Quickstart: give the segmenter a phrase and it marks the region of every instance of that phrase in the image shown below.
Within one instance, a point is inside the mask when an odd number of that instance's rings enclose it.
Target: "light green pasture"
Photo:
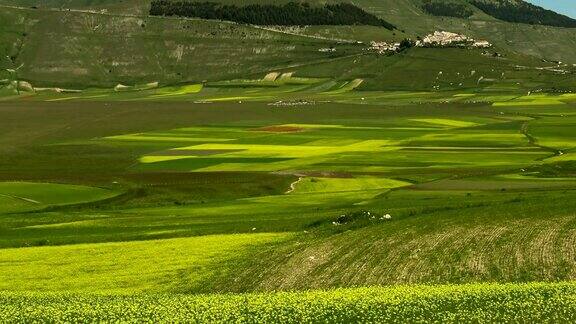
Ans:
[[[343,178],[323,178],[311,177],[309,178],[301,178],[298,182],[294,184],[294,190],[290,193],[295,194],[321,193],[338,192],[360,191],[397,188],[409,185],[411,183],[392,179],[369,177]]]
[[[262,233],[256,234],[219,235],[149,241],[141,241],[93,244],[82,244],[65,246],[0,249],[0,291],[73,292],[88,292],[93,293],[102,292],[129,293],[145,291],[161,291],[182,290],[210,277],[211,273],[221,262],[240,256],[246,248],[279,241],[288,238],[290,234],[275,234]]]

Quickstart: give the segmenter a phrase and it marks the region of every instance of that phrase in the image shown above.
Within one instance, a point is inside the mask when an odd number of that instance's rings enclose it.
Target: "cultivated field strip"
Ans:
[[[407,286],[341,289],[325,291],[288,292],[234,295],[118,295],[26,294],[0,293],[0,320],[20,323],[40,321],[45,322],[79,321],[96,322],[117,322],[135,323],[144,321],[161,322],[216,323],[259,323],[263,322],[302,323],[337,323],[368,322],[405,323],[408,318],[414,321],[452,323],[472,322],[479,323],[508,322],[574,322],[576,290],[573,283],[531,283],[527,284],[482,284],[435,286]]]

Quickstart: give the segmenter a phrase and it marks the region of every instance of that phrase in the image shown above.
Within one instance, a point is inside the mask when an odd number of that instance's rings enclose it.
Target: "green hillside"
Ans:
[[[278,26],[294,26],[317,25],[335,26],[342,25],[363,25],[381,27],[391,30],[396,29],[393,25],[373,15],[350,3],[341,3],[318,5],[311,5],[307,3],[290,2],[285,4],[252,4],[242,5],[224,4],[213,2],[195,2],[183,1],[177,2],[168,0],[155,0],[151,2],[149,14],[153,16],[171,16],[217,20],[226,20],[244,24]]]
[[[1,12],[3,27],[2,37],[6,39],[2,57],[2,67],[25,65],[19,72],[22,78],[41,85],[64,86],[114,85],[124,82],[150,82],[159,81],[173,83],[192,81],[213,80],[240,77],[275,69],[301,65],[326,59],[326,55],[318,52],[319,48],[329,46],[326,41],[289,35],[262,29],[221,22],[156,18],[142,18],[73,12],[45,11],[30,9],[6,9]],[[353,48],[350,53],[346,50],[340,51],[339,56],[355,53]]]
[[[37,5],[39,9],[25,9],[3,8],[0,23],[0,37],[3,41],[1,68],[14,68],[24,64],[19,73],[20,78],[38,85],[69,87],[113,86],[119,83],[146,83],[158,81],[162,83],[196,82],[251,77],[272,70],[309,65],[363,52],[363,46],[341,46],[334,54],[319,53],[319,49],[334,46],[337,40],[378,41],[400,40],[404,38],[422,36],[435,30],[447,30],[490,41],[501,51],[560,61],[576,62],[576,43],[572,29],[509,23],[498,20],[469,5],[474,14],[467,19],[434,16],[424,12],[419,0],[362,1],[356,4],[399,27],[397,31],[389,31],[379,27],[361,26],[324,27],[318,26],[285,29],[281,32],[223,22],[166,18],[147,17],[148,2],[126,0],[121,2],[99,1],[74,2],[60,1],[47,2],[21,1],[16,3],[27,7]],[[98,13],[77,12],[59,8],[98,10]],[[266,3],[264,0],[245,3]]]

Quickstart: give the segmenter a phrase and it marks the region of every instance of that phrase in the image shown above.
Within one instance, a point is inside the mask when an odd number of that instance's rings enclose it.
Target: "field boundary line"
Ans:
[[[1,196],[18,200],[20,200],[31,203],[41,205],[39,204],[43,204],[41,202],[28,198],[12,195],[4,194],[0,194],[0,196]]]

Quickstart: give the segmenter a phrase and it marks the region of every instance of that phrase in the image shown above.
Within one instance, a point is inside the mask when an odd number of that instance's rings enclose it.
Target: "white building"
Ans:
[[[435,32],[426,36],[420,41],[416,43],[416,46],[421,47],[469,47],[484,48],[488,48],[492,46],[488,41],[482,40],[478,40],[478,41],[464,35],[459,34],[445,31],[435,31]]]

